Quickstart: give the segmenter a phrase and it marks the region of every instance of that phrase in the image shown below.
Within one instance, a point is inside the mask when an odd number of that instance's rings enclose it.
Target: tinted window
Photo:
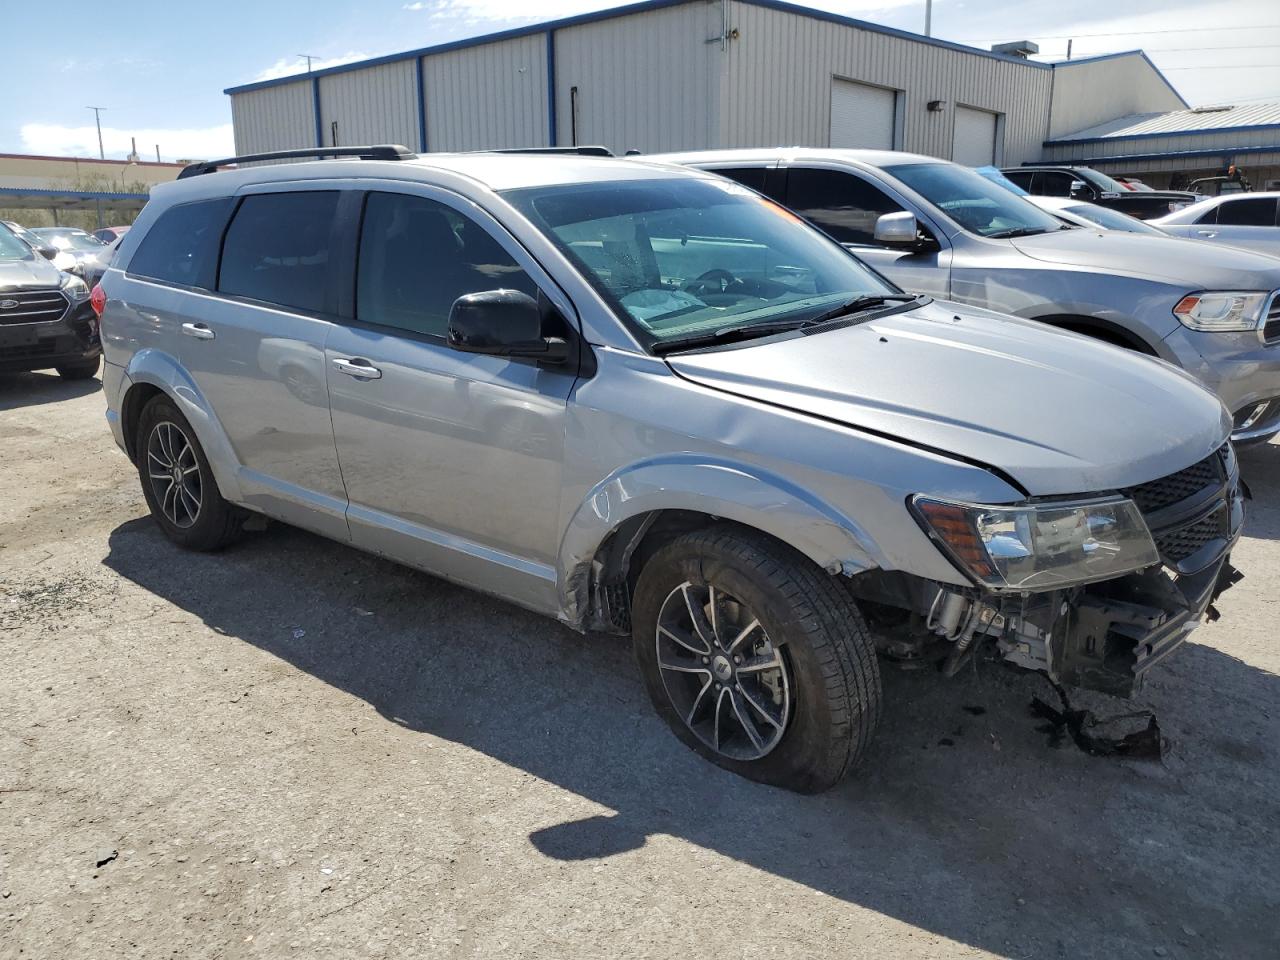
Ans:
[[[330,234],[338,199],[336,191],[315,191],[267,194],[246,197],[233,217],[224,242],[218,285],[219,291],[307,311],[322,311],[325,307],[330,265]]]
[[[874,243],[875,221],[883,214],[902,211],[902,207],[877,188],[859,177],[842,171],[791,167],[787,175],[787,205],[841,242],[868,245]]]
[[[1037,175],[1037,188],[1035,192],[1041,195],[1065,198],[1071,197],[1071,186],[1073,182],[1080,182],[1070,174],[1058,172],[1042,172]]]
[[[1032,183],[1034,174],[1029,171],[1005,170],[1004,173],[1006,177],[1021,188],[1030,192],[1034,192]]]
[[[1272,198],[1250,198],[1226,201],[1221,204],[1218,209],[1217,224],[1224,225],[1276,226],[1276,200]]]
[[[177,205],[162,213],[146,234],[128,264],[128,272],[133,275],[190,286],[212,289],[214,283],[219,241],[233,202],[230,197]]]
[[[362,321],[435,336],[444,337],[452,302],[466,294],[495,289],[515,289],[536,297],[536,285],[498,242],[480,226],[443,204],[426,198],[384,193],[371,193],[367,199],[361,235],[357,280],[356,316]]]
[[[752,189],[763,192],[764,190],[767,172],[767,168],[761,167],[747,167],[745,168],[717,168],[710,171],[719,175],[727,177]]]

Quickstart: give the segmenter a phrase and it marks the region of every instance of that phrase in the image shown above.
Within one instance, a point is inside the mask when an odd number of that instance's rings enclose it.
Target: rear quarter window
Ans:
[[[127,271],[130,275],[193,287],[212,289],[214,285],[219,242],[234,200],[228,197],[176,205],[163,212],[148,231],[130,260]]]

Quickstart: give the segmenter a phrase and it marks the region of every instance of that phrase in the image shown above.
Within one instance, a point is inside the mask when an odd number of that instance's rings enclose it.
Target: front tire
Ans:
[[[90,361],[80,361],[55,367],[56,371],[62,379],[73,381],[89,379],[97,374],[100,366],[100,359],[96,357]]]
[[[641,570],[633,601],[633,639],[636,657],[654,706],[678,738],[704,758],[750,779],[806,793],[820,792],[838,783],[861,758],[880,719],[881,687],[874,645],[853,599],[843,587],[799,553],[757,532],[725,525],[683,535],[657,551]]]
[[[207,459],[189,423],[167,396],[157,396],[149,402],[140,415],[135,447],[138,469],[144,495],[153,517],[167,537],[183,548],[200,551],[214,551],[226,546],[240,535],[246,513],[224,499],[219,492]]]

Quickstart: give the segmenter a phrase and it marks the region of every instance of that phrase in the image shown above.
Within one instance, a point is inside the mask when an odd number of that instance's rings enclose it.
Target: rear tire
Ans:
[[[849,592],[802,555],[765,535],[727,524],[683,535],[657,551],[640,572],[632,607],[634,651],[653,705],[679,739],[706,759],[750,779],[805,793],[819,792],[836,785],[861,758],[878,723],[881,710],[881,685],[873,641]]]
[[[207,459],[189,423],[169,398],[161,394],[147,403],[140,415],[135,446],[139,475],[144,495],[153,517],[167,537],[183,548],[200,551],[216,551],[239,537],[247,513],[221,497]]]
[[[100,358],[95,358],[90,361],[81,361],[69,364],[60,365],[54,368],[61,378],[71,381],[90,379],[97,374],[100,366]]]

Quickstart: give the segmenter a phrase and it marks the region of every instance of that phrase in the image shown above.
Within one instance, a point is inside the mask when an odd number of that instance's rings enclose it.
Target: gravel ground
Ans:
[[[1236,560],[1248,578],[1220,601],[1222,615],[1157,672],[1138,702],[1156,711],[1172,746],[1162,763],[1092,758],[1047,736],[1027,707],[1049,690],[1042,680],[988,663],[948,683],[933,673],[886,672],[887,717],[869,759],[848,784],[814,799],[751,784],[709,766],[678,744],[651,712],[625,643],[581,636],[517,609],[277,524],[216,556],[181,554],[147,521],[135,474],[106,431],[98,387],[35,374],[0,376],[0,956],[88,960],[112,957],[760,957],[1275,958],[1280,952],[1280,643],[1280,445],[1249,451],[1241,459],[1256,498]],[[1098,700],[1103,712],[1131,708]]]

